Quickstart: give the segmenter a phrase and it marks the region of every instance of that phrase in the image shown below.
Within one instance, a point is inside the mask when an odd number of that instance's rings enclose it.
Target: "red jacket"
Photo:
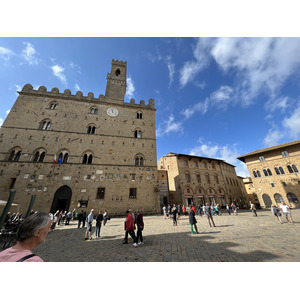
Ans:
[[[126,219],[126,230],[130,230],[134,231],[134,223],[131,213],[129,213]]]

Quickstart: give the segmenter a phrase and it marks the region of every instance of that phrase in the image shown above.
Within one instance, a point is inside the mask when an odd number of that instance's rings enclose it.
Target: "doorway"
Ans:
[[[70,187],[66,186],[62,186],[56,191],[52,204],[50,212],[54,214],[57,210],[62,211],[68,211],[70,206],[70,203],[72,195],[72,191]]]

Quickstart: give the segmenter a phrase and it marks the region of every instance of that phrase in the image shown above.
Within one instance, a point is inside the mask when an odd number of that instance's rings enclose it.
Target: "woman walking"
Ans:
[[[280,219],[281,215],[281,212],[279,208],[274,204],[271,206],[271,212],[277,217],[278,221],[282,224],[281,217]]]
[[[195,217],[195,213],[193,209],[192,209],[190,205],[189,210],[189,221],[191,229],[192,234],[194,234],[193,227],[194,225],[197,234],[199,233],[196,225],[197,222]]]

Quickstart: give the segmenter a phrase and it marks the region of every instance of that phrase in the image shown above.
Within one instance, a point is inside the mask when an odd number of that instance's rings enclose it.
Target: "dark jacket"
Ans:
[[[96,218],[96,224],[98,224],[102,222],[103,220],[103,214],[98,214]]]
[[[197,223],[195,216],[195,213],[191,208],[191,211],[189,213],[189,222],[192,226],[193,225]]]
[[[144,226],[143,217],[141,213],[140,212],[137,216],[136,221],[138,228],[141,228],[143,231]]]

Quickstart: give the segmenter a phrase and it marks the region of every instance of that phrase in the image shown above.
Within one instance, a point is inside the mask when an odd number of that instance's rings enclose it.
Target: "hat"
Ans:
[[[129,213],[129,210],[127,210],[126,213]]]

